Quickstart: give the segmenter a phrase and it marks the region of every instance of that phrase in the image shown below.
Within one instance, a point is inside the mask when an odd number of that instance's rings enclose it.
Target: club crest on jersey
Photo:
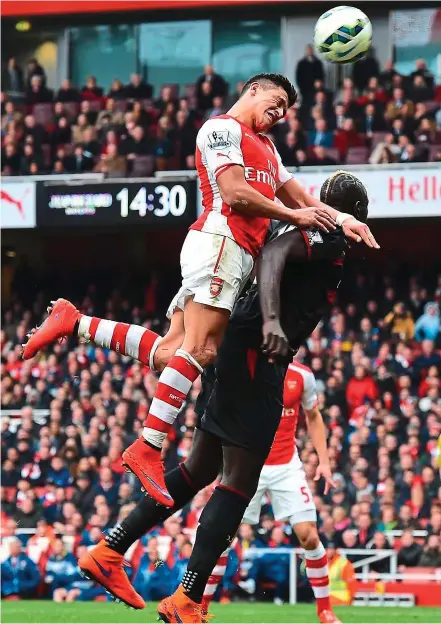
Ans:
[[[217,130],[219,131],[214,131],[208,135],[208,143],[210,148],[214,150],[227,148],[231,146],[231,142],[229,139],[229,130]]]
[[[319,243],[323,243],[323,239],[320,232],[317,230],[306,230],[306,233],[308,237],[309,243],[312,247],[313,244]]]
[[[289,390],[293,390],[295,389],[297,385],[297,381],[289,381],[291,380],[287,381],[287,385]]]
[[[219,296],[222,290],[224,284],[224,280],[220,278],[215,276],[216,277],[213,277],[210,283],[210,296],[215,297]]]

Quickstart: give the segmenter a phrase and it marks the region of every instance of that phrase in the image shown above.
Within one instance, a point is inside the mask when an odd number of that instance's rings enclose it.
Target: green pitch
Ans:
[[[1,623],[35,623],[40,624],[73,623],[90,624],[99,623],[112,624],[141,623],[146,624],[156,622],[156,605],[150,604],[143,611],[133,611],[112,603],[77,603],[63,604],[46,601],[2,601]],[[305,624],[317,622],[314,605],[301,604],[297,606],[284,605],[279,607],[269,603],[233,603],[228,605],[215,605],[209,610],[216,616],[212,624],[241,623],[274,623]],[[354,607],[344,607],[335,610],[345,624],[399,624],[410,623],[439,624],[441,620],[441,609],[432,608]]]

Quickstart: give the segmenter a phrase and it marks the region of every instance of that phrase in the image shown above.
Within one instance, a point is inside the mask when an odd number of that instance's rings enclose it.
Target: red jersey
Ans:
[[[295,438],[298,420],[300,405],[305,409],[309,410],[314,408],[317,402],[316,382],[311,369],[297,362],[294,362],[289,365],[285,378],[284,385],[283,408],[281,420],[273,443],[265,465],[279,465],[289,463],[297,453]]]
[[[262,134],[256,133],[249,127],[227,115],[210,118],[202,127],[197,135],[196,150],[196,164],[202,196],[203,212],[190,229],[226,236],[232,239],[256,258],[263,244],[269,227],[270,220],[264,217],[246,216],[234,210],[223,201],[217,185],[217,177],[231,165],[239,165],[244,168],[246,181],[255,189],[267,198],[274,201],[277,189],[292,177],[282,164],[280,157],[272,141]]]

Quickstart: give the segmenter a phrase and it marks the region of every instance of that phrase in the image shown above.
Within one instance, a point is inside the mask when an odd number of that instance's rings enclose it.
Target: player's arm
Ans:
[[[282,173],[282,180],[287,179],[279,188],[277,192],[277,197],[283,204],[289,208],[297,208],[314,207],[326,211],[336,224],[342,228],[346,237],[357,242],[363,241],[368,247],[378,249],[379,246],[367,225],[356,219],[351,215],[340,212],[324,203],[309,193],[289,174],[284,177]],[[284,166],[279,161],[279,169]]]
[[[334,218],[328,212],[325,206],[313,207],[302,206],[303,210],[294,210],[267,198],[246,182],[244,167],[238,165],[230,165],[217,176],[217,183],[222,199],[231,209],[248,216],[264,217],[288,222],[303,228],[317,227],[326,232],[335,229]]]
[[[267,198],[249,184],[245,177],[245,164],[242,149],[242,129],[239,123],[231,118],[214,118],[206,122],[199,131],[197,139],[197,147],[201,154],[202,163],[207,172],[210,183],[215,180],[223,202],[235,211],[251,217],[254,216],[280,220],[302,227],[317,227],[326,232],[335,228],[333,219],[324,208],[307,208],[301,211],[295,211]]]
[[[311,409],[304,409],[305,417],[309,435],[319,458],[319,462],[314,479],[317,482],[322,476],[326,481],[324,493],[327,494],[331,487],[335,487],[335,483],[332,479],[332,473],[329,460],[327,445],[327,439],[326,428],[320,410],[315,406]]]
[[[302,233],[294,229],[283,234],[263,247],[262,252],[257,264],[257,279],[261,309],[263,320],[263,349],[270,359],[279,356],[286,356],[289,349],[289,343],[280,323],[280,288],[283,271],[287,261],[292,260],[302,262],[307,262],[309,255],[309,251]]]

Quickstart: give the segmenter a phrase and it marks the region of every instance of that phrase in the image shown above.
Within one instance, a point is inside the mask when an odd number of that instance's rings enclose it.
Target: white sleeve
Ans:
[[[274,153],[277,159],[278,167],[278,178],[276,182],[277,184],[277,190],[293,177],[287,170],[283,164],[280,155],[277,150],[273,143]]]
[[[239,165],[244,167],[244,160],[241,146],[242,138],[242,129],[239,123],[235,119],[229,118],[213,118],[204,123],[197,135],[197,147],[201,153],[201,157],[209,175],[216,177],[231,165]]]
[[[301,401],[302,407],[307,410],[313,409],[317,403],[318,397],[317,398],[316,381],[314,375],[312,371],[308,371],[304,376],[304,386]]]

